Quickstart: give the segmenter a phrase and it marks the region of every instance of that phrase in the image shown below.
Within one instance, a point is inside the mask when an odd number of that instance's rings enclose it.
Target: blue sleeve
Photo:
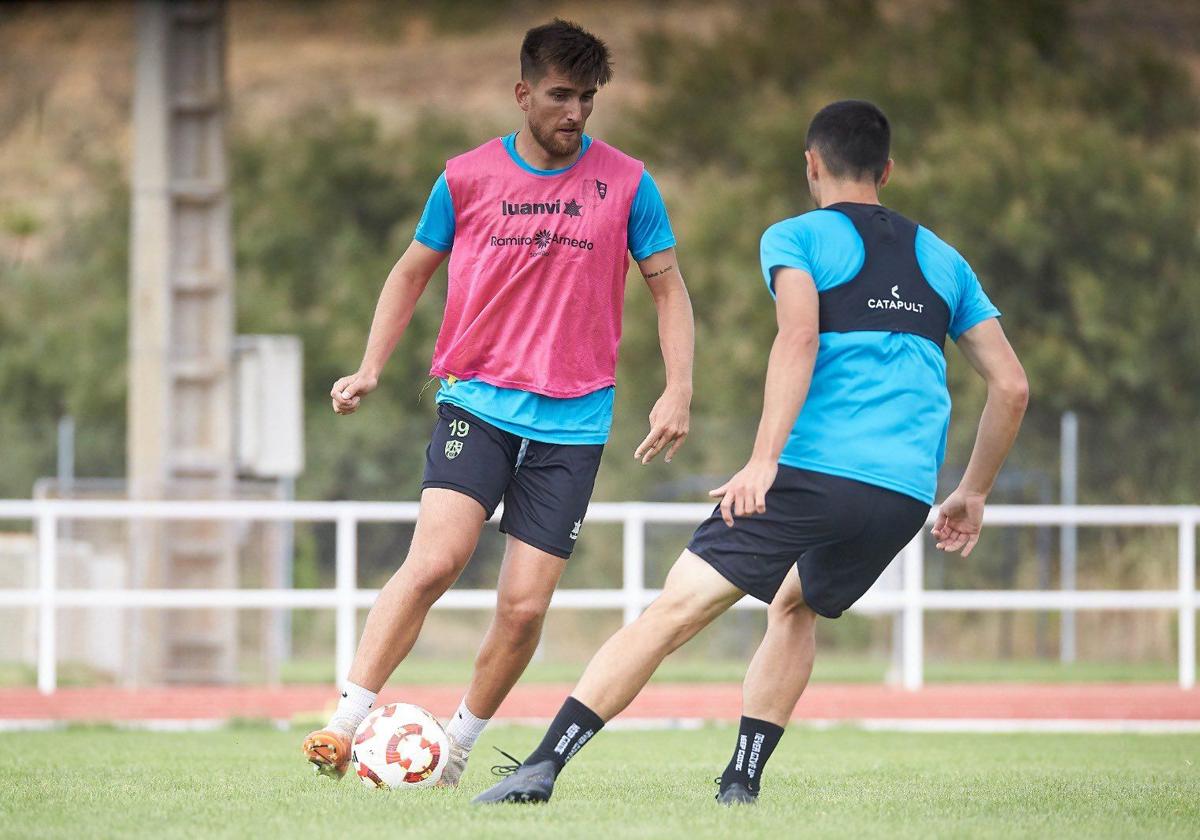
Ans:
[[[999,317],[1001,313],[986,295],[975,273],[964,258],[959,257],[957,269],[959,293],[958,305],[952,315],[949,332],[951,339],[956,341],[963,333],[987,319]]]
[[[656,253],[675,246],[676,242],[663,200],[655,182],[648,172],[644,170],[630,210],[627,234],[629,249],[635,260],[642,260]]]
[[[805,227],[784,221],[774,224],[765,231],[760,242],[760,260],[763,276],[771,295],[775,298],[774,279],[774,270],[780,268],[796,268],[813,275],[812,271]]]
[[[436,251],[449,251],[453,243],[455,231],[455,217],[452,200],[444,171],[435,182],[416,228],[414,236],[415,240]]]

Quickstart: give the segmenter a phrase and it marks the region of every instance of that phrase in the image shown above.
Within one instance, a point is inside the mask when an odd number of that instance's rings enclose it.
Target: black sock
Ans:
[[[525,761],[526,765],[542,762],[548,760],[554,762],[556,773],[560,772],[567,761],[603,727],[604,721],[594,712],[581,702],[569,696],[566,700],[554,719],[541,743]]]
[[[762,772],[768,759],[782,736],[784,729],[776,724],[743,716],[740,723],[738,738],[733,755],[721,778],[720,789],[724,792],[732,783],[740,783],[753,792],[757,793]]]

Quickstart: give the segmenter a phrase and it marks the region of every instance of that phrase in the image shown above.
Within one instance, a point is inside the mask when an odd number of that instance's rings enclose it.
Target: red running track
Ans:
[[[1185,691],[1168,684],[1004,685],[934,685],[914,693],[879,685],[822,684],[810,687],[795,710],[795,720],[900,720],[935,719],[1147,721],[1200,721],[1200,690]],[[127,690],[115,688],[67,688],[45,698],[30,688],[0,688],[0,721],[144,721],[148,720],[215,721],[237,718],[288,720],[298,717],[324,717],[337,699],[333,687],[305,685],[274,689],[258,687],[180,687]],[[738,684],[653,684],[645,689],[620,719],[677,719],[738,720],[742,690]],[[571,685],[519,685],[500,709],[497,718],[549,719],[554,715]],[[414,686],[403,690],[385,689],[383,702],[403,700],[425,706],[441,717],[452,713],[462,696],[462,686]]]

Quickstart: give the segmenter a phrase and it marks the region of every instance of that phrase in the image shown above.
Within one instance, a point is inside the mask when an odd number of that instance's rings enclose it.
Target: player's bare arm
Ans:
[[[1028,401],[1028,383],[1025,373],[998,320],[991,317],[961,335],[957,343],[967,360],[987,383],[988,397],[981,418],[974,447],[961,483],[941,505],[932,533],[938,539],[937,548],[950,552],[960,551],[967,557],[979,539],[985,503],[1002,465],[1016,438]]]
[[[666,387],[649,414],[650,432],[635,451],[635,457],[646,465],[661,451],[666,450],[665,461],[670,462],[688,435],[689,428],[694,348],[694,326],[691,302],[679,268],[674,248],[667,248],[638,262],[657,309],[660,344],[665,366]]]
[[[770,352],[766,380],[763,410],[751,457],[746,465],[726,483],[710,492],[711,496],[721,498],[721,514],[727,525],[734,526],[734,517],[766,512],[765,496],[775,479],[780,456],[807,396],[819,344],[819,298],[813,279],[806,271],[793,268],[779,268],[774,275],[778,331]]]
[[[446,257],[446,253],[434,250],[414,240],[389,273],[380,295],[374,315],[364,356],[357,372],[337,380],[331,390],[333,410],[338,414],[349,415],[357,409],[363,397],[375,389],[384,365],[408,326],[417,302],[425,289],[432,274]]]

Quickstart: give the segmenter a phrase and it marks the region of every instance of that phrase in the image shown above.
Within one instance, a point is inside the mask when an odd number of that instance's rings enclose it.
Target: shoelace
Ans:
[[[510,765],[494,765],[491,769],[492,774],[499,777],[504,777],[513,775],[521,768],[521,761],[517,759],[513,756],[497,747],[493,748],[514,763]]]

